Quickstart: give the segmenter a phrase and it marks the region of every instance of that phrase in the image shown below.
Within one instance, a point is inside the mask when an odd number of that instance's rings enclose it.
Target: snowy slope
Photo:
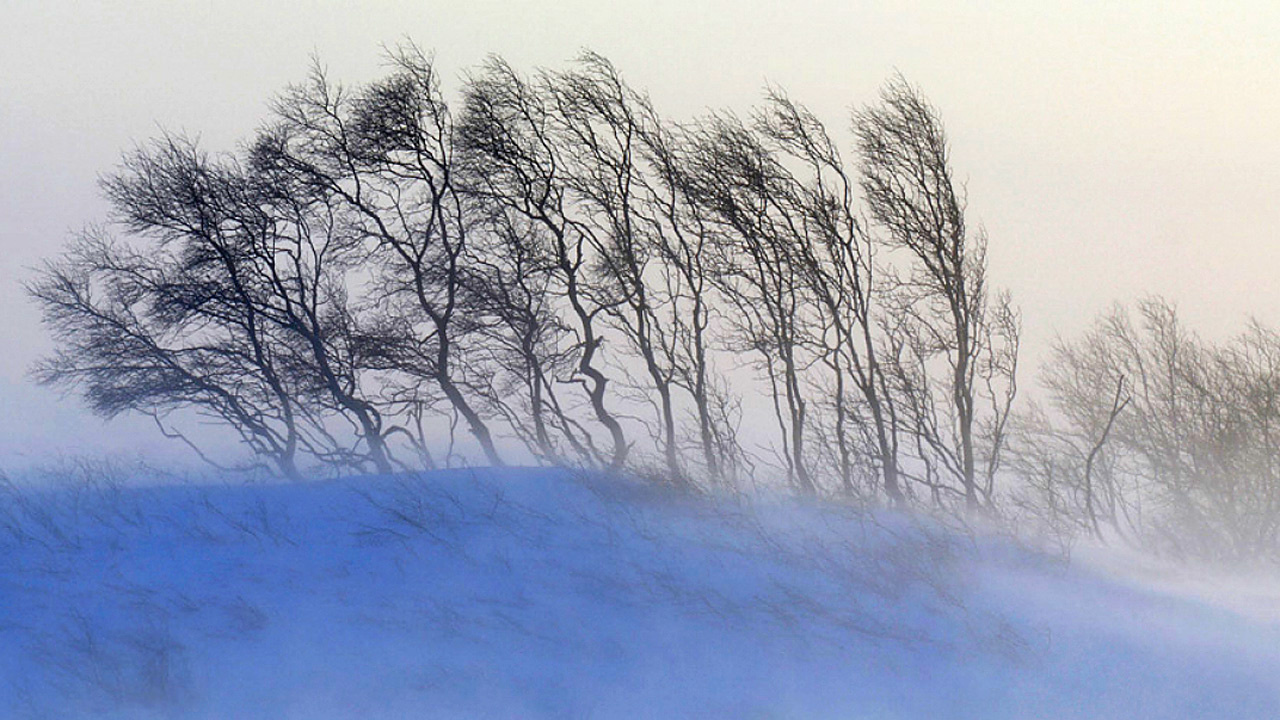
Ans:
[[[623,480],[548,470],[438,472],[411,478],[365,478],[304,485],[12,488],[0,497],[0,717],[223,718],[1097,718],[1280,718],[1280,627],[1272,620],[1077,564],[1072,567],[994,539],[978,541],[897,516],[861,517],[845,509],[787,499],[692,498]]]

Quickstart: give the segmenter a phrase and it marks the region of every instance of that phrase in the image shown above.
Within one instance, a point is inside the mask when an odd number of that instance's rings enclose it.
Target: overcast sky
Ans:
[[[69,401],[27,384],[26,370],[49,345],[20,286],[32,266],[57,253],[74,231],[107,218],[95,181],[130,147],[169,129],[199,135],[210,150],[230,150],[263,119],[270,95],[303,76],[314,53],[336,79],[359,82],[379,73],[381,46],[408,37],[433,52],[446,77],[455,78],[492,52],[520,67],[558,66],[586,47],[612,58],[634,86],[647,89],[663,114],[680,120],[714,107],[747,111],[769,81],[812,107],[847,142],[848,109],[874,100],[878,86],[897,69],[936,103],[949,129],[957,175],[967,180],[970,215],[989,230],[992,281],[1011,290],[1023,310],[1030,363],[1038,359],[1054,333],[1074,334],[1109,303],[1155,292],[1176,299],[1189,322],[1210,335],[1237,330],[1249,314],[1280,326],[1280,2],[1164,2],[915,2],[694,0],[614,3],[601,0],[304,2],[300,0],[137,1],[0,0],[0,467],[51,453],[162,448],[139,422],[105,427]]]

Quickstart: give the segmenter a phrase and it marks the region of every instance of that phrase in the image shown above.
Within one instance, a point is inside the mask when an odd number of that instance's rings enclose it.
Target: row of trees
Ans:
[[[131,154],[104,185],[125,238],[90,232],[31,284],[59,350],[36,369],[40,380],[79,389],[102,414],[145,412],[168,434],[198,445],[179,425],[188,410],[230,425],[259,458],[295,478],[309,459],[386,473],[398,463],[448,463],[458,451],[494,465],[531,457],[541,462],[651,471],[678,482],[729,483],[779,471],[797,488],[900,500],[917,495],[977,505],[991,499],[1013,391],[1018,322],[1005,297],[987,297],[983,236],[968,228],[938,116],[917,91],[899,78],[853,120],[859,161],[851,167],[814,114],[774,89],[747,119],[720,112],[683,125],[669,122],[602,57],[586,54],[568,70],[522,74],[496,58],[466,76],[459,104],[446,101],[432,61],[412,46],[395,53],[386,77],[352,89],[331,82],[319,71],[275,100],[272,118],[239,154],[210,156],[186,138],[166,136]],[[743,401],[763,386],[775,429],[764,443],[758,424],[742,432]]]
[[[1118,309],[1077,342],[1060,342],[1043,376],[1050,403],[1014,415],[1020,320],[1008,297],[987,286],[984,233],[969,224],[938,114],[914,87],[897,77],[852,118],[851,162],[812,112],[774,88],[745,119],[724,111],[679,124],[665,119],[601,56],[586,54],[566,70],[523,74],[496,57],[464,77],[457,102],[447,101],[432,60],[411,46],[392,54],[386,76],[355,88],[332,83],[320,70],[276,98],[270,119],[238,154],[210,156],[185,137],[165,136],[134,152],[104,184],[119,232],[88,231],[30,285],[58,347],[35,371],[40,381],[79,390],[97,412],[149,414],[164,433],[202,450],[186,423],[201,415],[232,428],[258,461],[296,479],[320,462],[348,473],[471,462],[535,462],[647,473],[677,483],[733,485],[782,477],[802,492],[840,493],[864,501],[1007,509],[1063,532],[1122,538],[1198,554],[1276,547],[1280,500],[1275,442],[1280,339],[1260,327],[1221,347],[1187,334],[1167,303],[1143,303],[1137,325]]]

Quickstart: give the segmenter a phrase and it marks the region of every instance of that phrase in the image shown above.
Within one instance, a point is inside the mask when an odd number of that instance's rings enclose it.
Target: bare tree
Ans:
[[[731,330],[730,347],[751,354],[768,382],[781,445],[781,456],[791,482],[805,492],[818,490],[807,451],[810,404],[805,390],[804,373],[811,351],[807,342],[814,319],[802,273],[803,244],[810,241],[801,226],[803,213],[797,183],[759,133],[733,116],[719,115],[704,120],[695,131],[688,192],[703,211],[715,256],[711,278],[730,307],[724,315]]]
[[[572,343],[567,339],[571,334],[556,311],[547,262],[551,254],[542,246],[543,234],[524,219],[498,211],[489,218],[488,227],[466,279],[465,309],[482,319],[477,352],[484,356],[482,363],[491,370],[488,381],[479,385],[476,392],[500,415],[535,456],[553,464],[578,463],[595,464],[601,457],[589,434],[565,407],[558,378],[572,373],[573,358]]]
[[[303,204],[283,206],[270,186],[248,175],[234,161],[212,162],[189,141],[168,137],[128,157],[123,170],[103,182],[123,226],[144,248],[134,248],[97,235],[84,238],[62,262],[49,264],[31,289],[61,345],[56,355],[36,367],[39,380],[81,388],[92,406],[108,416],[131,409],[152,414],[167,434],[191,441],[161,421],[172,410],[190,406],[225,419],[257,453],[271,459],[285,475],[297,476],[296,457],[302,449],[322,458],[353,453],[325,427],[335,410],[350,410],[343,402],[363,403],[351,356],[341,357],[345,300],[338,268],[328,265],[316,237],[303,232]],[[323,380],[313,374],[321,363],[331,376]]]
[[[583,206],[590,198],[584,197],[581,174],[572,173],[574,145],[565,139],[579,129],[563,111],[568,100],[554,78],[545,74],[531,84],[500,59],[492,59],[466,84],[466,109],[460,129],[467,155],[473,193],[527,222],[522,227],[543,237],[538,246],[548,254],[539,265],[549,281],[548,287],[563,301],[574,337],[576,359],[573,381],[584,387],[592,413],[611,438],[607,464],[612,469],[623,468],[632,446],[615,411],[610,406],[609,378],[601,357],[605,339],[602,315],[617,311],[628,288],[601,287],[592,274],[610,237]],[[608,173],[610,168],[600,167],[599,172]]]
[[[789,163],[803,168],[804,176],[797,175],[795,189],[806,238],[796,244],[798,255],[797,269],[817,306],[820,325],[815,343],[833,379],[834,413],[839,475],[846,490],[852,492],[855,456],[867,453],[854,438],[865,433],[869,436],[870,454],[880,469],[882,491],[891,502],[900,503],[905,499],[900,488],[896,408],[878,357],[877,321],[874,309],[875,285],[874,240],[861,224],[855,204],[854,184],[839,153],[819,119],[778,90],[770,90],[765,108],[757,115],[757,126]]]
[[[650,119],[641,129],[642,150],[650,171],[645,179],[648,201],[644,221],[650,232],[660,286],[667,300],[669,342],[667,348],[675,384],[684,389],[693,403],[698,445],[707,474],[714,483],[735,479],[742,464],[742,454],[730,416],[736,403],[713,359],[717,323],[722,298],[715,293],[716,254],[712,220],[698,202],[697,143],[687,128],[663,126],[646,103],[645,108]]]
[[[985,234],[968,231],[963,200],[953,179],[946,136],[936,112],[917,90],[900,77],[885,85],[879,103],[855,114],[854,121],[861,158],[861,185],[870,214],[885,231],[890,246],[905,253],[911,266],[907,275],[899,279],[893,290],[900,319],[890,325],[898,333],[894,353],[904,410],[910,413],[917,447],[925,470],[922,479],[935,490],[941,487],[933,478],[945,476],[957,481],[966,504],[971,508],[992,497],[990,484],[997,469],[1008,412],[1015,394],[1018,318],[1002,294],[991,308],[986,285]],[[982,427],[979,404],[985,394],[991,402],[985,441],[988,482],[980,483],[978,435]],[[945,369],[945,398],[937,398],[930,372],[936,362]]]
[[[569,380],[582,386],[595,421],[609,432],[612,448],[603,462],[615,468],[638,459],[623,429],[622,417],[650,405],[653,413],[642,421],[660,455],[666,479],[687,479],[689,475],[682,448],[681,409],[690,405],[703,463],[711,478],[724,478],[737,453],[727,413],[731,403],[710,358],[712,303],[706,267],[709,253],[705,219],[690,198],[689,145],[686,134],[663,123],[647,98],[631,89],[606,59],[588,52],[567,72],[543,71],[527,80],[496,58],[468,83],[468,114],[464,128],[475,193],[504,212],[487,215],[496,235],[506,238],[489,257],[512,268],[517,262],[525,271],[519,279],[508,270],[507,279],[527,284],[529,274],[545,279],[533,283],[559,301],[545,310],[572,334],[577,364]],[[580,455],[596,456],[596,444],[566,409],[553,384],[524,382],[537,393],[536,406],[550,408],[560,433]],[[525,353],[526,375],[544,376],[550,364]],[[541,433],[536,416],[532,435]]]
[[[432,382],[464,421],[491,464],[503,463],[487,423],[469,401],[457,345],[470,328],[457,311],[471,222],[467,199],[457,186],[454,157],[456,149],[452,116],[439,91],[439,80],[429,59],[410,45],[389,56],[394,69],[388,77],[352,93],[329,82],[317,67],[308,83],[291,88],[276,103],[277,122],[256,142],[254,157],[258,171],[290,178],[297,186],[314,188],[328,196],[344,232],[369,244],[379,264],[376,301],[382,313],[390,313],[377,326],[396,333],[366,338],[374,355],[380,357],[384,368]]]

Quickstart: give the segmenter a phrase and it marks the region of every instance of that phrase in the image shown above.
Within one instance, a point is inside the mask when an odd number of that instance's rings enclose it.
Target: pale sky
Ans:
[[[848,148],[848,110],[874,100],[877,89],[896,69],[922,88],[948,124],[957,176],[967,179],[970,217],[990,232],[991,282],[1010,289],[1024,313],[1026,385],[1053,334],[1073,335],[1109,303],[1155,292],[1175,299],[1191,325],[1215,336],[1239,328],[1249,314],[1280,327],[1280,3],[1264,2],[915,2],[693,0],[621,3],[568,0],[533,2],[225,0],[181,1],[0,0],[0,468],[52,453],[134,450],[152,452],[167,445],[140,423],[103,425],[68,400],[29,385],[25,372],[49,344],[20,284],[41,259],[55,255],[74,231],[107,218],[95,179],[115,166],[123,151],[168,129],[199,135],[209,150],[230,150],[264,119],[271,94],[304,76],[313,52],[337,79],[359,83],[379,72],[380,46],[408,37],[434,53],[444,76],[454,79],[492,52],[523,68],[561,65],[586,47],[606,55],[673,120],[717,107],[746,113],[769,81],[814,109]]]

